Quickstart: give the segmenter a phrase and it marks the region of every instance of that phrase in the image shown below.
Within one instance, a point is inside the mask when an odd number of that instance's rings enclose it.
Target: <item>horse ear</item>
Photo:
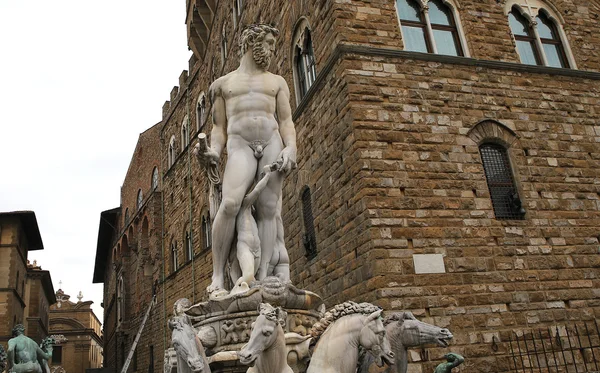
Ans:
[[[282,328],[285,328],[285,326],[287,319],[287,312],[282,309],[281,307],[277,307],[277,319]]]
[[[257,306],[257,310],[259,313],[259,315],[264,308],[265,306],[265,303],[259,303],[258,308]]]
[[[368,323],[377,319],[382,316],[381,315],[381,313],[384,311],[381,309],[370,314],[366,320],[365,323]]]

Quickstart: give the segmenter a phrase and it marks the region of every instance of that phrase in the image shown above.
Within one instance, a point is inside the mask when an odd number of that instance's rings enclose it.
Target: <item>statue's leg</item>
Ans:
[[[285,247],[283,222],[281,217],[282,205],[282,199],[280,194],[276,216],[277,234],[275,244],[275,251],[272,259],[270,263],[269,268],[273,267],[272,271],[274,275],[278,277],[283,281],[290,281],[289,257]]]
[[[257,166],[257,162],[251,149],[241,140],[229,140],[228,147],[228,158],[223,177],[222,194],[222,200],[214,220],[212,231],[212,245],[213,267],[212,284],[206,289],[210,293],[224,289],[224,275],[226,262],[229,255],[235,230],[236,218],[245,194],[253,181]]]
[[[261,280],[268,276],[273,275],[273,267],[269,271],[269,266],[275,254],[275,249],[277,234],[277,215],[279,211],[277,207],[281,192],[283,177],[283,173],[277,172],[271,178],[268,185],[259,197],[256,206],[258,231],[260,239],[261,257],[258,274],[258,280]]]
[[[243,204],[242,208],[238,215],[236,227],[237,233],[237,239],[236,254],[238,263],[241,270],[241,277],[235,279],[235,285],[239,286],[244,282],[248,285],[255,279],[254,276],[257,268],[255,266],[255,253],[260,252],[260,245],[256,223],[251,213],[250,206],[246,206]]]

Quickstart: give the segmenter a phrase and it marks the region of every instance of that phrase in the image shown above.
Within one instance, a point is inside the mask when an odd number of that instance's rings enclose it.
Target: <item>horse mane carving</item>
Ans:
[[[332,323],[344,316],[355,314],[361,314],[368,315],[380,310],[382,308],[369,303],[358,303],[351,301],[345,302],[335,306],[330,310],[326,312],[324,316],[316,323],[313,326],[310,331],[310,335],[314,338],[311,344],[316,342],[319,338]]]

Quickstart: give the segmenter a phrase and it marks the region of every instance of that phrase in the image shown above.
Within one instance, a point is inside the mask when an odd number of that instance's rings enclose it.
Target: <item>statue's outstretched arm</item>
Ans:
[[[458,354],[454,353],[450,353],[447,355],[450,355],[454,357],[454,359],[451,363],[451,368],[457,367],[463,363],[464,363],[464,357]]]

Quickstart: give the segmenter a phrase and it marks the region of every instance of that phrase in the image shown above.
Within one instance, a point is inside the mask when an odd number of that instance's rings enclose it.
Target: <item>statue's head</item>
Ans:
[[[173,312],[174,316],[178,316],[183,315],[185,310],[191,307],[191,302],[186,298],[182,298],[177,300],[174,304],[173,308]]]
[[[25,330],[24,326],[22,324],[18,324],[14,326],[12,330],[12,335],[15,337],[24,334]]]
[[[279,34],[279,30],[272,26],[267,24],[254,24],[245,28],[242,33],[240,40],[240,44],[242,55],[244,55],[248,50],[252,50],[253,57],[256,64],[263,69],[267,69],[270,63],[270,60],[274,50],[276,38]]]

